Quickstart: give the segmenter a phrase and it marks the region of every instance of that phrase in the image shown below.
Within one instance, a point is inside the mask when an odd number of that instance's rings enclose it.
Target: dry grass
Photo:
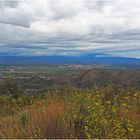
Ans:
[[[109,98],[106,100],[104,92],[91,90],[78,90],[74,94],[62,96],[57,94],[49,95],[41,96],[25,98],[26,97],[20,97],[14,100],[13,98],[5,100],[5,97],[2,97],[0,105],[1,109],[5,112],[0,115],[0,138],[7,139],[5,138],[16,139],[25,138],[31,139],[38,138],[49,138],[54,139],[65,138],[63,139],[70,138],[108,138],[112,139],[117,138],[125,138],[123,139],[132,138],[140,138],[140,102],[140,91],[135,91],[129,92],[125,91],[125,93],[119,92],[111,98]],[[11,113],[8,113],[10,109]]]
[[[37,101],[33,104],[31,106],[28,110],[18,113],[18,114],[2,118],[1,119],[0,128],[1,126],[0,133],[0,138],[69,138],[73,137],[73,130],[71,124],[72,124],[71,121],[69,114],[68,114],[70,110],[69,103],[64,101],[65,100],[59,97],[55,96],[49,99],[41,99]]]

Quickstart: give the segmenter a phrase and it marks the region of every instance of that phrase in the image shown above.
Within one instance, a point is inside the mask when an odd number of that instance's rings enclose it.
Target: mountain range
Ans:
[[[99,54],[85,54],[87,55],[73,56],[61,56],[57,55],[51,56],[30,56],[12,55],[0,55],[0,65],[17,65],[22,64],[20,65],[27,64],[39,64],[56,65],[92,65],[96,67],[114,68],[125,68],[136,69],[140,69],[140,59],[136,58],[120,57],[111,56]]]

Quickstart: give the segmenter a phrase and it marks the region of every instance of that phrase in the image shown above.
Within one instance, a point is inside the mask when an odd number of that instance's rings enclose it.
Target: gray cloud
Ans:
[[[0,52],[3,53],[27,54],[28,55],[49,55],[58,53],[67,55],[84,53],[93,52],[99,52],[110,54],[140,58],[140,16],[140,0],[75,0],[16,0],[12,1],[6,0],[1,0],[0,3]]]

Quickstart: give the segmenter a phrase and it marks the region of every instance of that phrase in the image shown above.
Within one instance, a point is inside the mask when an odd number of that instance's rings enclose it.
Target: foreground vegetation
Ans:
[[[126,138],[134,138],[132,139],[140,138],[140,91],[136,89],[117,87],[117,85],[110,84],[103,88],[99,87],[95,87],[92,89],[77,89],[73,87],[67,87],[63,91],[58,88],[53,88],[47,91],[42,94],[36,95],[32,95],[20,94],[14,94],[17,92],[22,91],[17,88],[19,90],[9,90],[4,93],[7,93],[0,96],[0,138],[64,138]]]

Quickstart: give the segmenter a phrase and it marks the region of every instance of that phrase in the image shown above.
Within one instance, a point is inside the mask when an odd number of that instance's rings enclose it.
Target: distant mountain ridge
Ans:
[[[98,67],[99,66],[104,67],[108,67],[108,68],[112,67],[119,68],[127,68],[140,69],[140,59],[135,58],[117,57],[105,55],[95,54],[86,54],[88,55],[76,56],[56,56],[58,55],[50,56],[27,56],[9,55],[0,55],[0,65],[6,65],[31,64],[40,64],[57,65],[69,65],[73,64],[90,65],[94,65]]]

